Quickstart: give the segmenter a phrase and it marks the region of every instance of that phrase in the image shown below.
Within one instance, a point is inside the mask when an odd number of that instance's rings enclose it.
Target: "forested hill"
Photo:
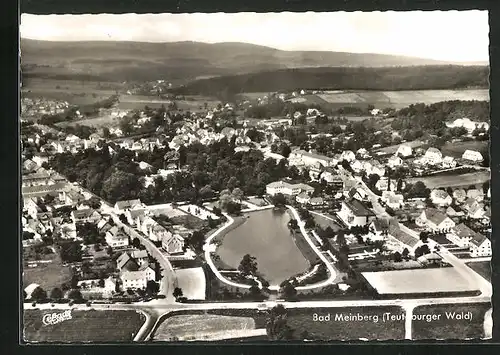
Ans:
[[[489,66],[458,66],[448,65],[446,66],[423,66],[376,68],[349,68],[345,67],[293,69],[269,71],[249,74],[226,76],[198,80],[176,89],[175,93],[186,94],[207,94],[224,96],[247,92],[265,92],[288,91],[303,89],[362,90],[414,90],[437,89],[488,88]]]

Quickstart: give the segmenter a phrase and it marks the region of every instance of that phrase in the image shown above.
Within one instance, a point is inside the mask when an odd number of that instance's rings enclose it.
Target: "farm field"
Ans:
[[[458,339],[462,340],[469,339],[478,339],[484,336],[484,327],[483,325],[485,313],[492,305],[485,303],[483,304],[470,304],[456,305],[458,304],[418,306],[414,310],[414,315],[422,315],[433,314],[440,315],[439,319],[428,322],[424,320],[413,320],[412,335],[412,339],[417,340],[434,339],[445,340]],[[472,320],[466,320],[448,319],[446,312],[450,315],[454,312],[457,314],[470,312],[472,312]]]
[[[422,141],[416,140],[414,141],[406,142],[401,144],[395,145],[390,146],[379,149],[378,151],[381,152],[388,154],[392,154],[397,152],[397,151],[401,145],[407,145],[411,147],[413,149],[417,148],[423,145],[424,144]]]
[[[382,317],[383,313],[388,312],[395,315],[403,313],[400,307],[392,306],[384,307],[356,307],[334,308],[296,309],[288,309],[288,325],[294,329],[297,336],[306,331],[312,339],[325,341],[330,340],[357,340],[361,338],[366,338],[372,340],[400,340],[404,339],[404,320],[383,322]],[[330,321],[321,322],[312,320],[315,314],[324,316],[330,314]],[[355,316],[359,314],[361,316],[367,317],[363,320],[346,320],[345,317],[351,315]],[[344,316],[342,321],[340,316]]]
[[[491,179],[490,172],[488,171],[478,171],[476,172],[456,175],[438,176],[415,177],[413,178],[407,179],[407,182],[412,183],[419,181],[423,182],[429,189],[439,188],[456,187],[467,187],[471,185],[479,185]]]
[[[60,122],[55,124],[56,126],[63,127],[73,126],[80,125],[88,126],[96,128],[116,126],[120,123],[116,117],[108,116],[103,116],[94,118],[79,120]]]
[[[451,266],[446,268],[421,269],[411,270],[383,271],[381,272],[366,272],[362,273],[363,277],[376,289],[379,294],[419,294],[423,293],[456,292],[469,292],[478,290],[465,279]]]
[[[331,104],[346,104],[344,105],[354,104],[373,105],[378,108],[395,108],[397,109],[405,107],[411,104],[420,103],[430,104],[442,101],[453,100],[489,100],[489,90],[485,89],[468,89],[466,90],[419,90],[397,91],[331,91],[316,95],[322,100]]]
[[[145,321],[145,316],[134,311],[108,311],[93,310],[83,311],[72,311],[72,319],[53,325],[44,325],[42,321],[43,314],[52,313],[52,310],[24,310],[24,340],[28,342],[131,342],[138,331]]]
[[[477,261],[479,262],[474,262],[466,263],[468,267],[469,267],[488,281],[492,282],[491,281],[492,274],[491,263],[490,261]]]
[[[447,142],[441,149],[443,156],[451,156],[455,158],[461,158],[463,154],[466,150],[471,150],[480,151],[489,145],[489,141],[465,141],[463,142],[455,142],[453,143]]]
[[[181,341],[206,340],[217,340],[234,337],[242,337],[246,333],[249,335],[262,335],[262,329],[256,329],[255,320],[251,317],[232,316],[211,314],[187,314],[183,315],[175,315],[164,320],[155,331],[154,341],[171,341],[175,339]]]
[[[55,287],[61,287],[62,284],[70,281],[71,277],[71,269],[67,266],[63,266],[58,253],[54,254],[50,254],[51,263],[44,263],[32,268],[32,267],[23,266],[23,288],[33,283],[39,284],[48,294]]]
[[[179,269],[175,270],[178,282],[178,286],[183,290],[183,296],[189,299],[204,300],[206,297],[206,277],[202,267],[197,267],[193,268]]]

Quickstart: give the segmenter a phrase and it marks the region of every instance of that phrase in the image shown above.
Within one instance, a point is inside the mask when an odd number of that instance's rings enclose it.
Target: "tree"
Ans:
[[[343,246],[346,245],[345,235],[344,231],[340,230],[337,233],[336,241],[339,246]]]
[[[119,219],[122,223],[126,224],[127,223],[127,219],[125,215],[124,214],[120,214]]]
[[[132,242],[132,246],[135,248],[139,249],[139,248],[141,245],[140,240],[136,237],[137,238],[133,238]]]
[[[183,297],[183,292],[181,288],[177,287],[176,287],[173,292],[173,295],[176,300],[176,301],[181,297]]]
[[[72,289],[68,294],[68,298],[75,301],[79,301],[83,299],[83,297],[80,291],[76,289]]]
[[[154,295],[158,293],[159,291],[159,287],[158,283],[152,280],[148,280],[148,281],[146,285],[146,293],[149,295]]]
[[[241,211],[241,204],[236,202],[230,201],[229,201],[226,206],[226,210],[228,214],[234,215],[238,215]]]
[[[402,252],[402,257],[406,259],[408,258],[409,254],[409,250],[406,248],[404,248]]]
[[[297,291],[293,285],[288,281],[283,282],[280,289],[280,292],[286,300],[294,299],[297,294]]]
[[[298,228],[298,223],[296,219],[291,219],[289,222],[289,228],[293,229],[294,230]]]
[[[306,218],[305,224],[305,228],[311,229],[315,227],[316,225],[315,220],[314,222],[314,218],[308,218],[307,220]]]
[[[402,260],[402,255],[398,252],[396,251],[393,255],[393,260],[396,262],[401,262]]]
[[[424,231],[423,231],[421,232],[420,232],[419,236],[421,241],[425,243],[427,242],[428,238],[428,233]]]
[[[56,288],[53,288],[50,294],[50,298],[53,300],[58,300],[62,299],[64,295],[62,290],[60,288],[54,287]]]
[[[105,280],[102,278],[100,278],[98,282],[98,286],[101,288],[104,288],[105,284]]]
[[[198,230],[192,233],[187,239],[187,244],[193,247],[194,251],[198,253],[202,251],[203,251],[203,245],[205,241],[205,236],[202,231]]]
[[[257,271],[257,265],[256,258],[250,255],[251,254],[248,254],[244,255],[240,264],[237,269],[244,275],[255,275]]]
[[[108,256],[112,256],[113,254],[113,250],[111,246],[108,246],[106,249],[107,254]]]
[[[287,321],[287,314],[286,310],[283,305],[277,305],[270,310],[266,321],[266,332],[269,340],[291,340],[293,337],[293,330],[288,326]]]
[[[279,207],[285,206],[287,202],[285,196],[281,193],[279,193],[271,197],[271,201],[274,206]]]
[[[255,284],[250,287],[249,292],[250,297],[255,300],[261,300],[262,298],[262,293],[259,287]]]
[[[235,201],[241,201],[243,197],[243,191],[239,188],[234,188],[232,192],[232,196]]]
[[[47,299],[47,295],[46,291],[41,288],[42,287],[38,287],[34,289],[31,294],[31,298],[36,301],[39,302],[43,301]]]

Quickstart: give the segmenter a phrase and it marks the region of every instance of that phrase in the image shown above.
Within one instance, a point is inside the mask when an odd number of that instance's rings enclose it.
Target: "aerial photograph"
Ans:
[[[490,127],[488,11],[466,11],[140,14],[20,15],[20,124],[22,210],[19,249],[22,256],[20,341],[25,344],[50,343],[140,343],[217,342],[222,343],[423,340],[486,340],[492,337]]]

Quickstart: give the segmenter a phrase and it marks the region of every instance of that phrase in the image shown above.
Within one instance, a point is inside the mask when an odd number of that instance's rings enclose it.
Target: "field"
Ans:
[[[248,201],[249,202],[253,204],[261,207],[269,205],[264,199],[256,197],[252,198],[249,198]]]
[[[125,110],[143,109],[146,105],[152,108],[159,108],[162,104],[167,106],[173,101],[171,100],[158,98],[153,96],[133,95],[121,95],[118,107]],[[178,108],[182,110],[194,112],[199,111],[205,111],[205,103],[207,104],[207,108],[214,108],[221,102],[211,97],[192,95],[194,96],[185,96],[183,100],[174,100]]]
[[[422,182],[430,189],[438,188],[457,187],[467,187],[471,185],[479,185],[491,179],[490,172],[488,171],[480,171],[476,172],[456,175],[440,176],[415,177],[413,178],[407,179],[407,183],[414,183],[418,181]]]
[[[207,314],[188,314],[184,315],[177,315],[167,318],[164,322],[160,324],[155,333],[154,339],[158,341],[167,341],[176,339],[181,341],[196,340],[218,340],[233,337],[242,337],[246,333],[249,335],[263,335],[255,333],[255,320],[250,317],[227,316],[223,315]],[[262,334],[262,331],[257,332]]]
[[[453,267],[447,268],[437,268],[431,269],[409,270],[386,271],[380,272],[364,272],[362,274],[372,286],[376,289],[379,294],[412,294],[450,292],[459,292],[476,291],[477,289],[470,285]]]
[[[322,216],[316,214],[312,214],[316,223],[318,225],[322,228],[324,229],[328,227],[331,227],[334,231],[338,231],[340,228],[335,222],[328,219]]]
[[[198,268],[177,269],[175,271],[178,281],[178,286],[183,290],[183,296],[189,299],[204,300],[206,297],[206,280],[203,268],[197,267]]]
[[[399,148],[400,144],[396,145],[394,145],[382,148],[377,151],[382,152],[387,154],[391,154],[396,153]],[[413,149],[417,148],[423,145],[424,143],[418,140],[414,140],[416,141],[412,141],[404,143],[402,144],[410,146]]]
[[[378,108],[395,108],[397,109],[405,107],[411,104],[420,103],[431,104],[437,102],[451,100],[489,100],[489,90],[485,89],[478,90],[472,89],[470,90],[419,90],[397,91],[332,91],[317,95],[321,100],[334,105],[357,106],[362,106],[373,105]]]
[[[62,284],[70,281],[71,277],[71,269],[67,266],[63,266],[59,257],[58,254],[50,254],[52,262],[40,264],[36,267],[31,267],[23,266],[23,288],[33,283],[39,284],[48,294],[55,287],[61,287]]]
[[[488,147],[489,143],[488,141],[464,141],[462,142],[452,142],[454,143],[447,142],[441,149],[443,156],[451,156],[455,158],[461,158],[463,154],[466,150],[470,150],[481,151],[483,149]]]
[[[431,314],[440,315],[439,319],[428,322],[425,320],[413,320],[412,339],[417,340],[429,339],[438,340],[445,340],[458,339],[462,340],[469,339],[478,339],[485,336],[483,322],[485,313],[492,305],[486,304],[450,305],[439,305],[419,306],[414,309],[414,315],[424,315]],[[472,312],[472,320],[466,320],[448,319],[446,312],[449,314],[454,312],[457,314],[470,312]]]
[[[72,311],[72,319],[53,325],[44,325],[42,321],[43,314],[53,312],[50,310],[24,310],[24,340],[28,342],[131,342],[138,331],[145,321],[145,316],[134,311],[99,311],[95,310],[83,311]]]
[[[492,272],[491,266],[491,262],[489,261],[482,261],[478,262],[471,262],[466,264],[477,273],[479,274],[488,281],[491,282]]]
[[[101,116],[101,117],[79,120],[68,121],[56,123],[56,126],[63,127],[82,125],[96,128],[107,127],[117,126],[119,123],[118,118],[110,116]]]
[[[300,336],[302,332],[306,331],[311,335],[313,340],[357,340],[361,338],[365,338],[371,340],[400,340],[404,339],[404,320],[385,322],[381,319],[384,312],[389,312],[396,315],[402,314],[402,310],[398,307],[385,306],[387,307],[356,307],[334,308],[294,309],[288,309],[288,325],[295,330],[296,335]],[[330,321],[315,321],[313,318],[315,314],[322,316],[330,315]],[[360,320],[344,319],[346,315],[351,315],[355,316],[360,315],[367,318]],[[344,320],[339,319],[343,314]]]

